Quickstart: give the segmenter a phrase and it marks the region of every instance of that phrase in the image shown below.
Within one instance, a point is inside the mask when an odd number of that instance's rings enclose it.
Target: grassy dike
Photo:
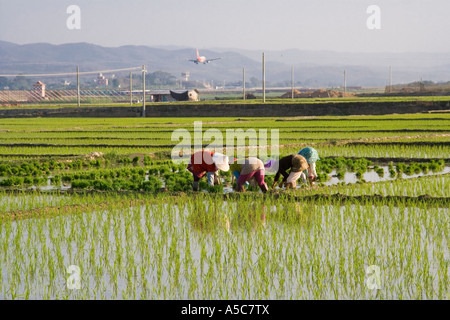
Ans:
[[[348,115],[377,115],[399,113],[448,112],[450,108],[450,97],[430,97],[371,97],[304,99],[267,99],[264,104],[260,99],[248,100],[230,100],[187,102],[155,103],[147,103],[145,117],[227,117],[233,116],[240,117],[251,117],[257,115],[266,117],[303,116]],[[130,106],[125,104],[109,105],[82,105],[81,107],[49,105],[37,105],[9,106],[0,108],[0,118],[56,117],[142,117],[143,113],[141,105]]]

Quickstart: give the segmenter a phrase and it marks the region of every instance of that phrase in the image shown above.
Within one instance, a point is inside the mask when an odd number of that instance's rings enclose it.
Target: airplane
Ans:
[[[199,53],[198,49],[196,49],[197,51],[197,59],[193,60],[187,60],[193,62],[196,64],[202,63],[205,64],[210,63],[212,61],[222,59],[220,58],[206,59],[206,57],[204,56],[200,56]]]

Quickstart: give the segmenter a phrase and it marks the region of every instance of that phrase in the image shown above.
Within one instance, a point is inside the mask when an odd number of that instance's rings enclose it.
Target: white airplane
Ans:
[[[212,61],[222,59],[220,58],[206,59],[206,57],[204,56],[200,56],[199,53],[198,49],[196,49],[197,51],[197,59],[193,60],[187,60],[193,62],[196,64],[202,63],[205,64],[210,63]]]

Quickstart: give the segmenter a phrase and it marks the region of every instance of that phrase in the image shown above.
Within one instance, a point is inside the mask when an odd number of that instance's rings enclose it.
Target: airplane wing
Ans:
[[[218,60],[223,58],[218,57],[220,58],[207,59],[205,62],[208,63],[212,61]]]
[[[197,64],[198,64],[198,60],[188,59],[187,61],[193,62]]]

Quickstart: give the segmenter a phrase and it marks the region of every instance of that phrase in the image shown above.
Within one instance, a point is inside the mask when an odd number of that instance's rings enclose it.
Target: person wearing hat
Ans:
[[[283,179],[280,185],[281,188],[284,183],[287,189],[296,187],[296,182],[304,170],[308,169],[308,164],[306,160],[303,156],[296,154],[292,154],[281,158],[278,162],[278,170],[274,178],[274,183],[273,181],[272,189],[274,189],[279,179],[280,175],[282,175]],[[289,175],[286,171],[290,169]]]
[[[207,173],[208,184],[212,186],[220,184],[218,173],[219,170],[224,171],[228,171],[229,169],[228,157],[224,155],[219,153],[215,153],[208,151],[198,151],[193,153],[187,168],[193,175],[194,180],[193,185],[193,190],[198,192],[199,180]]]
[[[317,179],[317,175],[315,162],[319,160],[320,160],[317,150],[311,147],[305,147],[298,152],[299,155],[303,156],[306,160],[309,166],[307,171],[303,172],[304,179],[306,182],[306,174],[308,177],[308,179],[311,185],[313,185],[313,180]]]
[[[254,181],[260,188],[264,193],[268,191],[268,187],[264,180],[265,170],[264,163],[259,159],[255,157],[248,157],[242,162],[235,159],[234,163],[230,165],[233,174],[237,179],[237,191],[240,192],[246,191],[244,185],[249,181]]]

